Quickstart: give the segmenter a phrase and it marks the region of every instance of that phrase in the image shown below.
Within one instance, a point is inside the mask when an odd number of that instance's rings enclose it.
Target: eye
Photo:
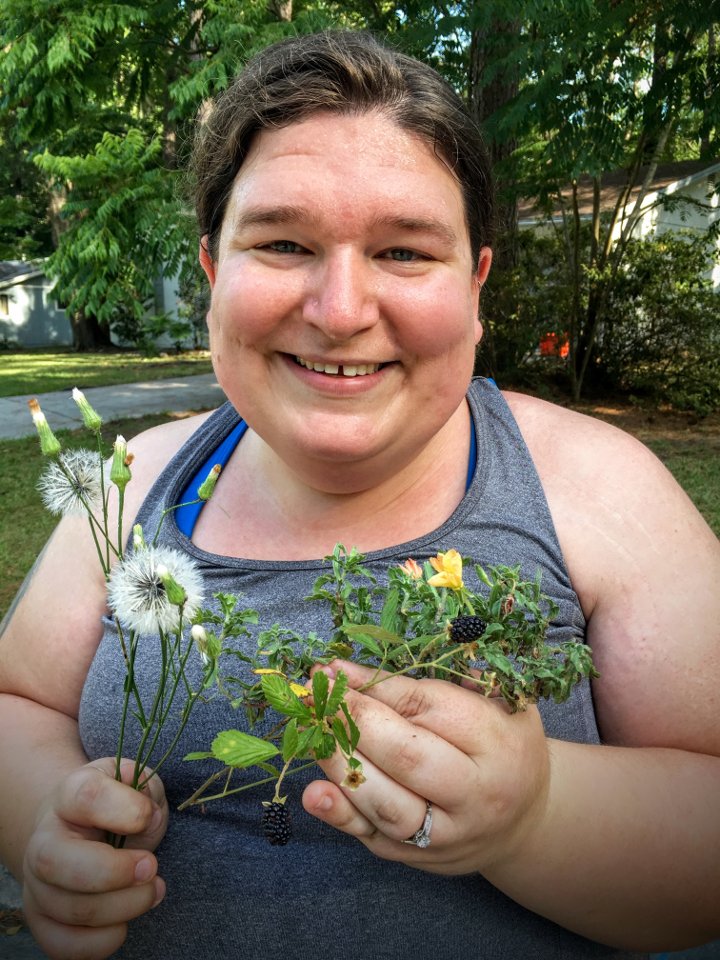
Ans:
[[[304,248],[296,242],[287,240],[280,240],[260,245],[260,249],[268,250],[282,254],[292,254],[306,252]]]
[[[429,259],[428,257],[413,250],[405,248],[392,248],[382,253],[382,257],[396,262],[407,263]]]

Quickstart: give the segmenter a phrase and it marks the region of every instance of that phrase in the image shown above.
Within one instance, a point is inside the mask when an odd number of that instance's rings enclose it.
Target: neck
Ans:
[[[287,466],[255,433],[248,433],[230,464],[212,500],[202,512],[194,539],[207,550],[254,559],[316,559],[329,553],[338,541],[366,552],[408,541],[436,529],[452,514],[465,493],[471,416],[464,401],[448,422],[416,456],[400,467],[386,468],[384,476],[379,475],[378,465],[306,466],[302,473]],[[241,524],[228,523],[228,517],[243,517]]]

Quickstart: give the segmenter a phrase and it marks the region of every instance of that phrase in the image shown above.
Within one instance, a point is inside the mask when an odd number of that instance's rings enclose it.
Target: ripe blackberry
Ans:
[[[450,622],[450,638],[455,642],[464,642],[468,643],[476,640],[480,638],[484,632],[487,626],[486,622],[477,616],[460,616]]]
[[[283,802],[274,801],[270,802],[263,801],[264,811],[262,817],[262,824],[264,835],[272,845],[286,845],[291,838],[292,834],[290,813]]]

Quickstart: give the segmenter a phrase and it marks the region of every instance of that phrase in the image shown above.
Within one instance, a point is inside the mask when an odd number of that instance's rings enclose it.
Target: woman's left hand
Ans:
[[[346,662],[334,662],[326,672],[346,672],[351,686],[345,697],[360,734],[358,753],[366,781],[354,790],[342,785],[348,771],[340,751],[319,763],[329,780],[312,782],[303,793],[303,804],[307,812],[364,843],[375,855],[433,872],[451,874],[486,871],[501,858],[506,860],[542,821],[548,795],[550,760],[547,742],[536,706],[513,715],[501,699],[490,699],[446,681],[380,674],[384,679],[359,693],[359,688],[378,677],[378,671]],[[402,842],[415,834],[425,821],[428,803],[432,804],[431,844],[424,848]]]

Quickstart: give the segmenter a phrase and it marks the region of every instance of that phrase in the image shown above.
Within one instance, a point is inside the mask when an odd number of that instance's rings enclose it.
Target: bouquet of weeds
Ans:
[[[558,613],[555,603],[541,591],[540,580],[522,580],[519,567],[497,566],[485,569],[450,548],[420,564],[412,559],[387,570],[387,584],[379,584],[356,549],[337,544],[306,601],[326,606],[329,634],[302,636],[277,624],[250,634],[259,619],[257,611],[241,608],[235,594],[214,593],[215,607],[205,607],[201,574],[190,557],[156,544],[166,509],[151,540],[136,524],[132,532],[132,551],[125,551],[123,509],[132,460],[123,437],[116,438],[109,469],[101,438],[101,419],[78,389],[72,395],[95,442],[92,450],[63,451],[36,401],[29,402],[43,452],[49,461],[38,486],[46,506],[56,514],[86,514],[108,590],[108,604],[116,625],[126,671],[116,756],[117,779],[131,719],[140,727],[131,786],[141,790],[172,754],[196,704],[221,695],[246,714],[249,730],[271,709],[278,720],[263,738],[240,730],[220,730],[208,749],[187,754],[185,760],[215,760],[220,766],[178,809],[274,783],[273,799],[263,801],[262,828],[272,844],[286,844],[291,837],[290,819],[282,789],[285,777],[340,752],[348,767],[343,785],[355,790],[365,781],[356,752],[361,735],[345,699],[349,678],[340,670],[331,686],[327,674],[310,668],[340,657],[375,669],[364,690],[394,674],[437,678],[473,687],[486,696],[501,697],[513,713],[544,697],[563,702],[582,678],[596,676],[589,647],[575,641],[553,646],[546,641],[548,627]],[[156,642],[160,668],[156,689],[143,701],[134,675],[138,644]],[[221,469],[216,465],[197,490],[197,501],[210,498]],[[201,681],[193,688],[185,669],[194,650],[202,661]],[[256,766],[264,776],[236,787],[232,783],[234,772]],[[110,496],[115,496],[116,529],[110,530]],[[238,648],[240,637],[251,638],[250,655]],[[170,727],[169,746],[160,749],[160,733]],[[121,846],[125,838],[111,836],[109,842]]]

